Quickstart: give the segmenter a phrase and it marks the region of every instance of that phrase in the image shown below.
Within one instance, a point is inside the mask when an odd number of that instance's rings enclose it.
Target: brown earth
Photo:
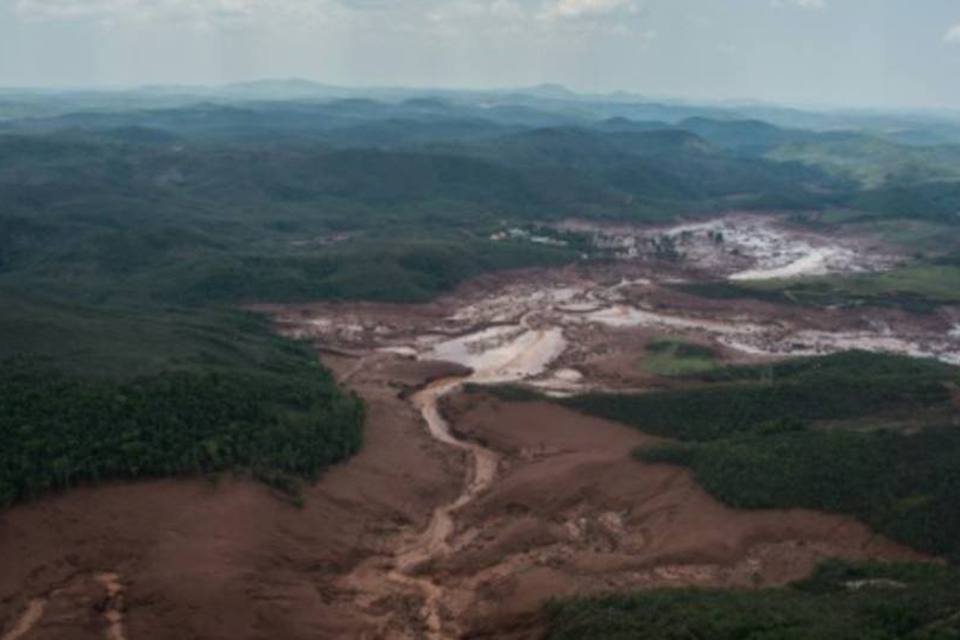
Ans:
[[[922,556],[879,536],[850,518],[802,510],[738,511],[720,504],[697,485],[690,473],[674,466],[641,464],[631,457],[632,449],[660,441],[623,426],[546,403],[505,403],[482,394],[461,394],[444,402],[446,414],[460,436],[480,441],[502,456],[500,476],[490,491],[458,513],[457,552],[429,567],[448,591],[448,605],[471,629],[498,637],[507,629],[522,637],[537,637],[536,613],[545,599],[573,594],[656,586],[756,587],[782,584],[806,577],[817,563],[828,557],[915,560]]]
[[[684,469],[637,463],[629,452],[656,440],[629,428],[542,403],[504,403],[482,394],[455,394],[444,401],[445,414],[459,437],[483,444],[501,459],[492,486],[453,512],[454,530],[440,552],[404,574],[396,561],[422,537],[435,511],[460,496],[473,466],[466,453],[431,439],[408,395],[428,382],[468,373],[463,368],[439,363],[422,363],[374,351],[380,335],[416,336],[428,331],[464,331],[466,326],[445,322],[460,298],[478,299],[512,282],[594,277],[586,268],[493,275],[465,285],[457,294],[430,305],[321,305],[267,310],[283,315],[287,326],[334,314],[337,328],[363,319],[368,325],[349,340],[325,343],[324,362],[367,402],[369,416],[363,451],[305,490],[302,510],[257,483],[237,478],[169,480],[74,490],[0,513],[0,640],[64,638],[160,639],[389,638],[451,637],[453,630],[479,637],[537,637],[539,605],[549,597],[625,588],[684,585],[753,586],[781,584],[803,576],[824,557],[912,559],[919,556],[876,535],[849,518],[804,511],[735,511],[710,498]],[[646,388],[667,385],[636,367],[656,330],[569,327],[570,348],[555,366],[578,366],[589,380],[613,387]],[[654,306],[702,316],[720,315],[726,303],[698,300],[662,286],[630,293]],[[864,312],[789,309],[786,315],[811,327],[860,326]],[[785,310],[760,302],[738,303],[737,311],[772,319],[785,317]],[[645,273],[640,267],[597,276],[611,282]],[[441,632],[431,633],[429,615],[436,615]],[[875,312],[895,320],[899,311]]]
[[[424,530],[432,511],[458,496],[468,464],[464,456],[428,437],[415,410],[400,395],[429,381],[465,372],[439,363],[417,363],[384,354],[361,359],[329,358],[325,360],[363,396],[371,409],[365,449],[351,461],[329,471],[317,485],[305,491],[305,507],[297,509],[261,485],[240,479],[159,481],[76,490],[9,510],[0,517],[0,618],[5,640],[75,638],[383,638],[428,636],[420,584],[387,579],[394,570],[391,560],[404,541]],[[483,394],[458,394],[444,402],[444,411],[460,436],[480,442],[502,457],[493,487],[456,513],[448,551],[414,569],[437,585],[443,632],[455,627],[472,636],[536,637],[538,608],[550,597],[623,588],[674,585],[755,586],[783,583],[806,575],[820,559],[833,556],[907,559],[919,557],[846,518],[803,511],[737,512],[711,499],[683,469],[640,464],[629,456],[633,447],[657,441],[628,428],[544,403],[503,403]],[[358,570],[378,587],[371,594],[351,587]]]
[[[124,590],[122,628],[127,639],[300,638],[362,637],[369,621],[350,606],[352,595],[339,592],[337,577],[380,550],[399,530],[424,528],[434,507],[456,495],[462,476],[462,459],[427,436],[418,414],[390,385],[417,386],[432,378],[460,371],[443,366],[372,359],[353,378],[352,385],[368,403],[369,418],[363,451],[346,464],[331,469],[316,486],[305,489],[305,506],[299,510],[256,482],[227,478],[216,484],[205,480],[167,480],[75,490],[0,513],[0,637],[14,629],[33,599],[45,604],[36,626],[21,636],[27,640],[105,638],[110,629],[110,588],[100,579],[105,572],[115,573]],[[355,361],[331,359],[326,361],[342,374],[355,368]]]

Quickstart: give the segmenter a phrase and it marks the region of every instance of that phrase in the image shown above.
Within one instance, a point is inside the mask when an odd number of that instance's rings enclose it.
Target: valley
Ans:
[[[825,113],[753,106],[661,104],[623,95],[320,88],[295,82],[184,92],[0,93],[0,640],[306,639],[609,638],[950,638],[958,628],[956,570],[960,555],[960,243],[956,170],[960,125],[948,115]]]
[[[779,585],[803,578],[824,558],[914,561],[925,557],[883,538],[852,519],[805,510],[743,512],[722,506],[700,488],[688,472],[660,465],[637,465],[629,452],[658,439],[536,399],[485,394],[484,386],[521,383],[549,396],[565,397],[590,391],[653,391],[678,384],[642,370],[650,340],[667,336],[708,347],[722,365],[765,362],[772,358],[810,356],[856,349],[904,354],[960,364],[960,343],[949,329],[958,320],[951,309],[929,318],[842,309],[789,312],[775,305],[753,304],[726,313],[672,291],[668,285],[700,276],[739,278],[763,270],[729,273],[723,257],[707,251],[681,266],[625,259],[610,266],[506,274],[474,282],[452,295],[416,309],[387,305],[322,305],[269,309],[286,334],[318,344],[323,352],[345,354],[358,362],[351,375],[385,358],[398,364],[441,361],[465,367],[471,373],[434,381],[409,396],[431,437],[462,460],[462,491],[453,501],[437,506],[425,529],[403,530],[379,553],[346,575],[342,584],[371,637],[535,636],[539,610],[548,598],[666,586],[755,587]],[[738,261],[752,261],[781,276],[782,263],[861,271],[881,269],[891,263],[822,237],[794,236],[784,227],[754,240],[734,219],[721,224]],[[823,248],[813,256],[845,256],[841,262],[808,262],[794,246],[813,240]],[[718,225],[708,223],[665,230],[670,236],[702,230],[712,238]],[[413,601],[415,606],[396,611],[396,603]],[[757,226],[755,217],[739,223]]]

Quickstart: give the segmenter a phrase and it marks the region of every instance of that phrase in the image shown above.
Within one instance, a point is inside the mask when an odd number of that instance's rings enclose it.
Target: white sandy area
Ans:
[[[731,348],[751,355],[790,356],[811,356],[828,354],[851,350],[863,350],[872,352],[896,354],[922,358],[932,358],[951,364],[960,365],[960,345],[954,340],[938,340],[930,338],[911,338],[866,332],[843,332],[801,331],[784,337],[777,341],[763,342],[736,337],[720,338],[720,342]]]
[[[847,258],[848,252],[835,248],[811,248],[809,254],[783,266],[764,268],[756,268],[732,274],[729,279],[735,281],[781,279],[805,276],[824,275],[830,272],[831,262],[836,262],[842,257]]]
[[[471,382],[486,383],[518,381],[543,374],[552,362],[563,353],[567,344],[561,328],[535,329],[526,329],[520,326],[490,328],[477,333],[436,344],[421,356],[426,359],[437,359],[456,363],[472,368],[475,372],[470,378]]]
[[[585,315],[585,318],[589,321],[617,328],[646,326],[665,327],[679,329],[697,329],[719,334],[733,334],[756,333],[762,332],[763,328],[758,325],[742,322],[732,323],[668,315],[640,309],[625,305],[618,305]]]

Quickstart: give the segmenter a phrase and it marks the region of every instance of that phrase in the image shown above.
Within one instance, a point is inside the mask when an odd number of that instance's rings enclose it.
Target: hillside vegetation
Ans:
[[[954,587],[960,577],[954,569],[931,565],[848,564],[831,561],[821,566],[812,578],[784,588],[750,591],[660,590],[568,600],[551,604],[547,610],[547,637],[553,640],[678,640],[696,638],[715,640],[897,640],[945,640],[960,636],[960,591]]]
[[[726,369],[700,374],[701,379],[716,383],[708,385],[697,384],[683,390],[635,394],[588,394],[560,400],[562,404],[589,414],[625,423],[652,434],[689,441],[709,441],[740,433],[768,429],[778,430],[781,424],[880,416],[895,412],[909,413],[937,406],[950,406],[950,393],[944,383],[957,377],[956,369],[937,362],[859,352],[858,351],[768,366]]]
[[[227,373],[168,372],[123,382],[77,378],[29,363],[8,360],[0,371],[0,507],[54,490],[102,480],[133,479],[234,470],[245,471],[288,491],[294,491],[298,478],[315,479],[321,470],[359,450],[362,407],[358,400],[341,395],[328,374],[315,365],[299,364],[267,371],[234,371]]]
[[[830,147],[830,164],[811,152],[787,158],[779,151],[833,140],[823,132],[796,129],[801,122],[839,127],[831,116],[764,110],[775,122],[759,122],[756,113],[705,107],[589,100],[559,95],[366,94],[300,83],[257,84],[194,92],[0,92],[0,360],[5,362],[2,443],[4,501],[17,500],[78,482],[243,468],[261,476],[306,477],[357,449],[361,411],[314,363],[311,355],[271,336],[268,326],[237,310],[247,303],[319,300],[426,301],[483,272],[597,259],[575,241],[546,245],[490,238],[496,230],[572,217],[645,223],[734,210],[788,211],[800,216],[829,209],[855,212],[836,224],[878,224],[906,220],[940,230],[956,226],[960,190],[939,170],[922,179],[905,171],[879,183],[834,170],[833,156],[853,153],[848,146]],[[922,378],[883,381],[872,391],[847,380],[832,390],[810,384],[777,384],[765,395],[811,419],[849,416],[867,405],[908,410],[942,401],[938,382]],[[690,421],[689,435],[725,436],[739,411],[758,421],[777,418],[756,390],[741,389],[723,422]],[[924,301],[952,300],[949,268],[924,262],[915,268],[944,270],[901,277],[896,287],[920,287]],[[683,347],[651,354],[650,366],[679,373],[707,367]],[[912,135],[948,144],[955,129],[939,123]],[[950,157],[948,148],[913,154],[933,166]],[[855,121],[860,139],[884,138],[883,129]],[[657,411],[663,432],[673,428],[670,401]],[[800,408],[821,391],[829,395],[819,409]],[[715,401],[714,391],[703,391],[689,407]],[[876,298],[871,284],[844,284]],[[276,440],[276,451],[262,443],[267,432]]]

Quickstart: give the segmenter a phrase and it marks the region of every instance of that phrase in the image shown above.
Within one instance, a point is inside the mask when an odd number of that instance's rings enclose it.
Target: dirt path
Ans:
[[[88,621],[91,632],[106,640],[126,640],[124,625],[125,588],[118,573],[104,572],[93,575],[80,574],[69,577],[42,596],[30,600],[12,628],[1,636],[0,640],[17,640],[34,637],[38,634],[46,638],[41,630],[45,626],[62,625],[64,608],[69,609],[80,598],[90,605]]]
[[[454,502],[438,507],[435,511],[429,526],[423,535],[422,543],[398,556],[398,565],[401,570],[407,570],[436,556],[449,551],[447,540],[454,528],[453,513],[468,504],[479,494],[491,486],[495,478],[499,459],[495,453],[475,443],[459,440],[450,432],[450,426],[439,412],[438,403],[441,398],[462,386],[461,379],[438,381],[412,397],[413,404],[420,410],[431,436],[440,442],[467,452],[472,459],[472,467],[462,493]]]
[[[500,458],[494,452],[476,443],[460,440],[451,433],[450,426],[440,413],[438,405],[440,399],[461,387],[465,378],[449,378],[434,382],[411,397],[411,404],[420,411],[430,436],[440,443],[465,452],[470,461],[462,492],[451,502],[438,506],[434,511],[426,529],[399,544],[393,558],[384,564],[362,565],[344,580],[357,592],[357,599],[362,608],[372,609],[383,598],[386,583],[391,582],[402,587],[415,589],[422,596],[423,604],[418,613],[419,621],[423,628],[407,629],[401,632],[396,628],[405,626],[403,620],[391,621],[394,636],[400,633],[407,637],[425,636],[432,639],[458,637],[461,631],[452,620],[444,620],[444,589],[431,576],[418,572],[422,566],[439,560],[453,551],[448,541],[455,530],[454,513],[465,507],[494,483]]]
[[[409,398],[398,398],[398,389],[421,388],[430,381],[468,373],[460,368],[369,354],[363,369],[350,377],[350,387],[362,396],[369,410],[363,450],[347,463],[329,469],[317,484],[304,488],[305,506],[296,509],[261,484],[240,478],[162,480],[78,488],[0,512],[0,638],[6,640],[163,640],[184,638],[229,639],[403,638],[403,630],[416,629],[407,637],[420,637],[422,594],[417,585],[399,585],[379,607],[395,613],[383,621],[354,604],[357,594],[344,592],[342,579],[360,564],[379,565],[398,541],[413,542],[408,533],[424,531],[438,505],[449,504],[459,496],[464,467],[460,452],[431,438]],[[323,359],[341,378],[357,366],[356,357],[328,356]]]
[[[303,509],[294,509],[261,485],[237,478],[156,481],[75,489],[5,511],[0,519],[0,640],[101,640],[361,638],[367,640],[472,637],[537,638],[538,612],[549,597],[663,586],[743,587],[780,585],[805,575],[826,557],[916,559],[910,551],[886,541],[851,519],[796,510],[741,512],[718,503],[681,469],[638,463],[630,452],[650,439],[637,431],[546,404],[502,400],[483,393],[461,393],[462,385],[523,381],[551,390],[652,389],[665,385],[637,366],[651,340],[671,335],[713,347],[726,363],[764,361],[772,354],[839,350],[853,345],[883,351],[928,353],[946,359],[959,352],[958,315],[921,317],[880,310],[807,310],[756,302],[708,301],[659,285],[668,276],[639,264],[605,268],[500,274],[430,305],[331,304],[269,310],[290,335],[313,339],[339,381],[361,395],[369,410],[363,450],[306,489]]]
[[[37,598],[29,602],[26,609],[11,630],[2,636],[2,640],[18,640],[23,637],[32,630],[35,625],[42,619],[47,603],[47,598]]]
[[[703,492],[687,472],[641,465],[629,453],[646,437],[626,427],[593,421],[552,407],[494,402],[485,410],[447,413],[447,405],[457,406],[464,384],[532,383],[555,393],[598,388],[643,388],[652,381],[635,366],[651,338],[679,334],[723,348],[724,357],[751,358],[766,354],[770,345],[801,349],[790,337],[801,334],[829,352],[847,348],[846,335],[882,336],[884,341],[856,342],[874,350],[902,352],[916,348],[911,338],[891,343],[887,326],[865,326],[851,314],[847,333],[823,332],[819,315],[785,318],[783,309],[756,305],[691,311],[659,303],[679,296],[649,280],[618,278],[583,279],[570,273],[570,281],[526,281],[412,312],[410,307],[327,305],[283,317],[292,334],[404,361],[444,361],[473,369],[470,375],[439,379],[408,398],[431,439],[460,457],[463,482],[457,497],[436,506],[425,526],[408,526],[384,543],[383,552],[346,575],[340,585],[374,630],[369,638],[449,638],[489,632],[497,637],[513,625],[528,626],[546,598],[614,589],[688,585],[744,587],[781,584],[803,577],[823,558],[912,558],[917,557],[846,518],[798,511],[740,512],[725,507]],[[942,357],[948,347],[930,339],[928,327],[920,327],[918,344]],[[354,362],[343,381],[368,376],[366,363]],[[342,335],[339,326],[362,327]],[[325,331],[301,331],[310,326],[327,327]]]
[[[125,589],[120,578],[116,573],[107,572],[97,575],[96,580],[106,589],[106,596],[103,606],[103,617],[107,623],[106,640],[126,640],[124,625],[124,597]]]

